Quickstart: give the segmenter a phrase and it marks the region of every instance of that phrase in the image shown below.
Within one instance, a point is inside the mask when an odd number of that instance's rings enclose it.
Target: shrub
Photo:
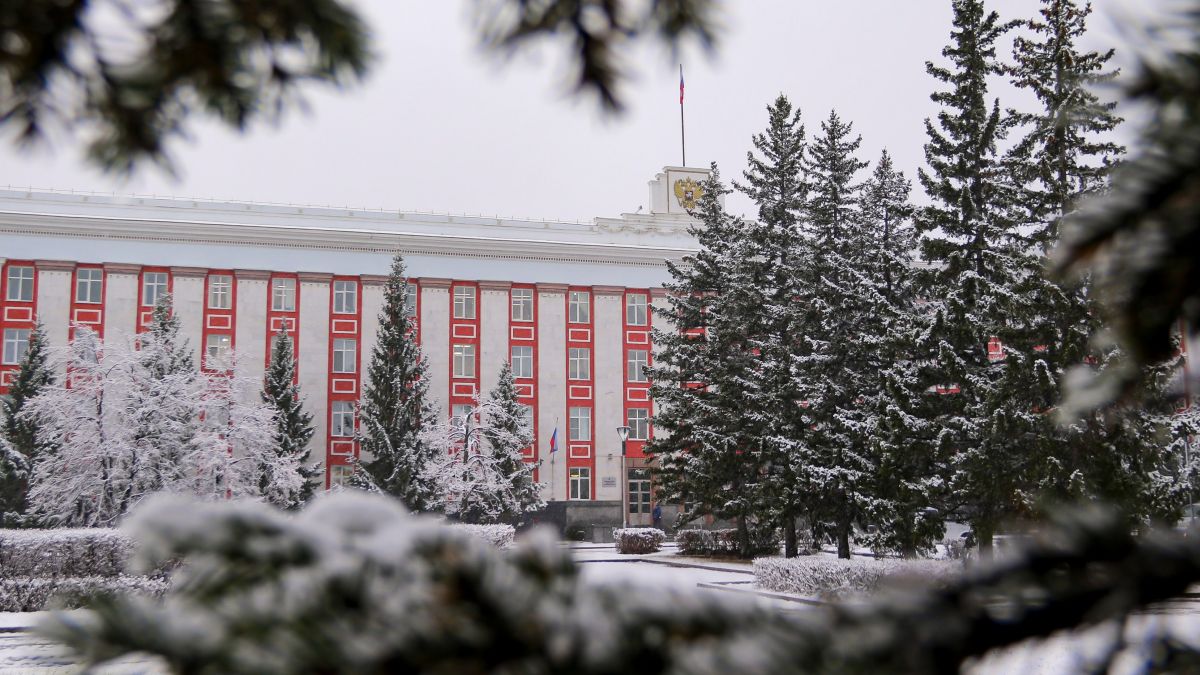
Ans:
[[[657,552],[666,537],[662,530],[654,528],[622,528],[614,530],[614,538],[617,552],[623,554],[641,554]]]
[[[680,553],[686,555],[710,555],[714,549],[714,537],[712,531],[699,529],[684,529],[676,532],[676,540]]]
[[[705,555],[737,556],[741,553],[737,529],[706,530],[696,529],[679,530],[675,535],[681,553],[687,555]],[[752,554],[777,553],[779,545],[775,530],[765,530],[760,532],[752,532]]]
[[[756,558],[753,563],[756,584],[763,589],[802,595],[834,598],[875,592],[889,578],[910,577],[932,582],[946,579],[961,568],[945,561],[927,560],[864,559],[858,558],[846,560],[820,556],[807,556],[789,559],[776,557]]]
[[[583,542],[588,540],[588,530],[582,525],[576,524],[567,527],[565,531],[565,538],[570,541],[577,542]]]
[[[483,540],[498,548],[507,548],[513,545],[515,534],[515,529],[512,525],[502,524],[481,525],[473,524],[455,524],[454,527]]]
[[[137,576],[120,575],[115,576],[58,577],[54,578],[37,577],[9,578],[0,580],[0,612],[26,612],[50,609],[73,609],[87,606],[93,598],[101,594],[118,594],[124,596],[162,597],[169,584],[165,579]]]
[[[127,536],[115,529],[40,529],[0,530],[0,579],[19,577],[114,577],[122,573],[132,551],[132,542]]]

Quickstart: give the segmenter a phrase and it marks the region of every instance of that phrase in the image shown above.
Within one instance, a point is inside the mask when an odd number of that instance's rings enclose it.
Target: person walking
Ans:
[[[661,505],[656,503],[652,511],[652,520],[654,528],[661,529],[662,523],[662,512]]]

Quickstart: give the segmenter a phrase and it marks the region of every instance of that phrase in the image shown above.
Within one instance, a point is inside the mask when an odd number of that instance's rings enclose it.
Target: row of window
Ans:
[[[104,272],[101,268],[79,268],[76,272],[76,303],[101,304]],[[32,266],[14,266],[8,268],[7,301],[32,302],[35,270]],[[213,309],[232,309],[233,275],[214,274],[208,276],[208,308]],[[279,277],[272,280],[271,299],[272,311],[296,312],[296,278]],[[358,283],[354,281],[340,280],[333,282],[333,314],[354,314],[357,310]],[[142,306],[153,306],[168,289],[170,275],[166,272],[143,272],[142,277]],[[511,321],[528,322],[533,320],[534,290],[517,288],[511,291]],[[459,286],[454,289],[454,319],[476,319],[476,287]],[[585,291],[570,291],[568,295],[568,320],[572,323],[590,323],[590,294]],[[645,294],[626,294],[626,324],[631,325],[647,325],[648,299]],[[411,316],[416,312],[417,287],[410,283],[406,289],[405,306]]]
[[[452,349],[453,378],[474,379],[476,370],[476,346],[472,344],[454,344]],[[591,380],[591,361],[590,348],[569,348],[568,353],[568,379],[573,380]],[[529,346],[512,346],[510,354],[510,361],[514,378],[527,379],[534,377],[533,366],[533,348]],[[649,381],[644,369],[648,366],[649,354],[648,350],[627,350],[627,377],[629,382],[644,382]],[[353,372],[353,370],[343,371],[336,370],[337,352],[335,347],[335,372]],[[335,340],[335,342],[349,342],[348,348],[353,348],[353,340],[345,341]]]
[[[477,315],[477,305],[476,288],[472,286],[456,286],[454,290],[453,309],[453,318],[457,319],[474,320]],[[510,291],[511,303],[511,320],[515,322],[533,322],[534,290],[525,288],[515,288]],[[590,293],[586,291],[569,291],[568,296],[568,322],[573,323],[590,323]],[[648,297],[644,294],[631,294],[626,294],[626,322],[630,325],[647,325]]]

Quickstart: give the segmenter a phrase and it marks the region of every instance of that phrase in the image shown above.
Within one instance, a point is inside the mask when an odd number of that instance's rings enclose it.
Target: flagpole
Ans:
[[[682,166],[686,167],[686,142],[684,118],[684,85],[682,64],[680,64],[680,107],[681,137]]]

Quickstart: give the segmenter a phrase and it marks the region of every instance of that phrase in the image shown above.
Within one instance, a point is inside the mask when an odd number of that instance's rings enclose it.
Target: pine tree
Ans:
[[[312,422],[312,415],[304,410],[303,401],[296,378],[296,365],[293,343],[289,335],[282,328],[275,336],[270,362],[265,376],[262,398],[275,412],[274,452],[281,457],[291,457],[295,459],[302,482],[302,486],[292,503],[280,505],[289,508],[296,508],[305,503],[312,497],[322,470],[321,463],[309,464],[311,451],[308,445],[315,431]],[[260,479],[260,487],[264,494],[268,492],[270,477],[265,471]]]
[[[1030,326],[1028,344],[1034,347],[1031,359],[1013,348],[1015,362],[1030,365],[1010,370],[1009,392],[1043,414],[1031,431],[1039,450],[1038,489],[1046,502],[1079,499],[1099,499],[1119,507],[1133,523],[1167,517],[1186,500],[1176,464],[1185,454],[1177,448],[1195,424],[1186,416],[1175,419],[1165,372],[1148,378],[1149,385],[1134,406],[1128,403],[1103,411],[1091,411],[1063,426],[1050,413],[1062,398],[1063,380],[1071,370],[1106,371],[1122,368],[1125,358],[1118,350],[1093,343],[1089,337],[1101,329],[1101,312],[1087,276],[1067,282],[1047,279],[1042,273],[1032,273],[1023,280],[1019,292],[1038,304],[1040,320]],[[1101,193],[1123,148],[1111,141],[1111,133],[1121,122],[1111,102],[1101,101],[1091,88],[1116,77],[1116,71],[1104,71],[1114,52],[1082,52],[1076,43],[1084,36],[1091,7],[1068,0],[1043,0],[1039,18],[1026,24],[1033,36],[1018,38],[1014,44],[1013,84],[1031,91],[1040,105],[1034,112],[1013,112],[1012,117],[1024,134],[1006,158],[1020,181],[1021,204],[1027,208],[1023,225],[1038,253],[1058,244],[1058,223],[1085,198]]]
[[[1006,348],[1028,338],[1027,331],[1036,309],[1016,292],[1019,281],[1036,271],[1027,239],[1019,232],[1014,214],[1012,185],[996,148],[1007,126],[997,99],[988,105],[988,79],[1003,70],[996,57],[996,41],[1014,25],[985,10],[983,0],[954,0],[951,44],[941,52],[950,62],[948,67],[927,63],[927,72],[946,87],[930,96],[941,108],[936,123],[927,120],[926,169],[919,172],[920,180],[932,203],[921,211],[917,220],[923,257],[929,264],[923,275],[921,292],[927,298],[932,326],[916,356],[925,365],[921,386],[955,393],[933,394],[929,405],[931,420],[938,430],[935,451],[952,457],[952,494],[950,506],[973,526],[985,556],[990,553],[992,536],[1000,522],[1028,508],[1023,491],[1030,485],[1027,429],[1036,423],[1037,412],[1012,401],[1001,384],[1007,367],[1019,367],[1013,360],[997,359],[987,349],[997,338]]]
[[[454,448],[454,452],[445,454],[432,471],[439,490],[439,510],[464,522],[483,524],[505,523],[517,524],[525,514],[545,507],[540,495],[540,486],[533,481],[533,465],[523,460],[523,451],[533,443],[533,428],[525,406],[518,401],[516,385],[509,363],[504,363],[496,387],[486,395],[478,398],[475,405],[463,417],[443,426],[435,444],[439,447]]]
[[[796,272],[809,266],[808,251],[802,247],[802,222],[811,186],[805,174],[806,136],[800,113],[782,94],[768,108],[767,130],[751,138],[755,149],[747,153],[748,167],[736,187],[755,202],[759,219],[742,224],[743,235],[735,244],[737,269],[745,269],[721,303],[731,326],[739,326],[747,341],[754,364],[747,375],[745,406],[752,424],[743,429],[747,445],[758,448],[767,467],[763,480],[768,514],[784,528],[785,556],[797,555],[796,520],[808,509],[807,496],[799,487],[799,473],[808,463],[804,438],[808,425],[804,411],[796,406],[803,398],[804,385],[794,377],[798,358],[804,358],[813,346],[803,338],[809,317],[806,304],[798,299],[804,294],[804,279]]]
[[[797,430],[804,436],[805,455],[794,458],[798,493],[806,495],[816,535],[831,534],[837,543],[839,558],[849,558],[852,527],[861,521],[872,505],[873,462],[868,451],[870,435],[864,432],[874,426],[871,403],[876,399],[879,373],[890,364],[884,349],[895,318],[881,289],[881,269],[871,266],[870,252],[876,244],[860,213],[862,184],[857,181],[857,173],[868,165],[856,156],[862,137],[852,136],[852,126],[833,113],[821,124],[822,134],[810,144],[804,163],[810,190],[801,242],[803,266],[793,272],[801,280],[793,303],[804,307],[804,345],[793,367],[802,396],[805,424]]]
[[[384,289],[384,304],[379,320],[378,341],[372,352],[367,374],[368,380],[361,406],[361,448],[366,457],[361,464],[363,475],[356,474],[355,483],[361,486],[372,486],[397,497],[410,509],[416,511],[429,510],[438,489],[429,478],[429,467],[446,449],[433,446],[421,432],[436,423],[437,415],[428,396],[427,364],[413,333],[413,325],[406,311],[405,300],[407,281],[402,257],[398,254],[393,259],[390,273]]]
[[[689,227],[700,249],[681,264],[667,263],[672,279],[666,285],[668,307],[657,312],[669,329],[655,328],[654,341],[660,347],[654,367],[648,370],[653,381],[652,394],[660,409],[654,420],[656,432],[645,450],[652,457],[659,501],[686,504],[685,521],[708,515],[737,522],[741,555],[753,555],[754,533],[773,523],[768,515],[770,502],[764,477],[769,473],[771,457],[762,451],[757,410],[747,404],[747,385],[758,364],[739,306],[746,304],[745,295],[754,289],[746,278],[745,222],[726,213],[721,202],[728,192],[714,163],[692,215],[700,222]]]
[[[7,518],[24,513],[26,506],[26,492],[28,488],[29,471],[39,452],[37,421],[21,414],[27,402],[54,383],[54,375],[48,364],[47,341],[40,321],[30,333],[28,347],[10,384],[8,394],[0,398],[0,405],[3,409],[3,427],[0,431],[0,442],[4,446],[0,451],[0,517]]]
[[[859,215],[865,255],[857,261],[856,268],[873,287],[873,298],[879,307],[869,310],[882,320],[869,322],[872,332],[863,336],[863,343],[878,360],[879,372],[870,391],[864,393],[864,407],[870,410],[870,423],[861,429],[869,444],[868,454],[873,462],[867,520],[875,526],[875,533],[867,538],[873,548],[896,551],[907,558],[930,550],[944,535],[944,521],[937,505],[942,504],[945,467],[931,446],[931,425],[926,422],[925,395],[919,384],[919,373],[912,354],[927,326],[924,314],[918,311],[913,260],[918,245],[911,220],[914,210],[909,201],[911,182],[895,168],[888,152],[884,149],[862,191]]]
[[[136,337],[136,345],[126,369],[127,382],[123,391],[127,425],[131,434],[132,454],[131,480],[123,499],[122,510],[127,510],[147,495],[161,490],[189,492],[195,477],[188,469],[187,458],[198,450],[200,423],[203,409],[204,383],[195,365],[190,344],[180,336],[180,319],[174,314],[171,294],[164,294],[156,303],[148,329]]]

